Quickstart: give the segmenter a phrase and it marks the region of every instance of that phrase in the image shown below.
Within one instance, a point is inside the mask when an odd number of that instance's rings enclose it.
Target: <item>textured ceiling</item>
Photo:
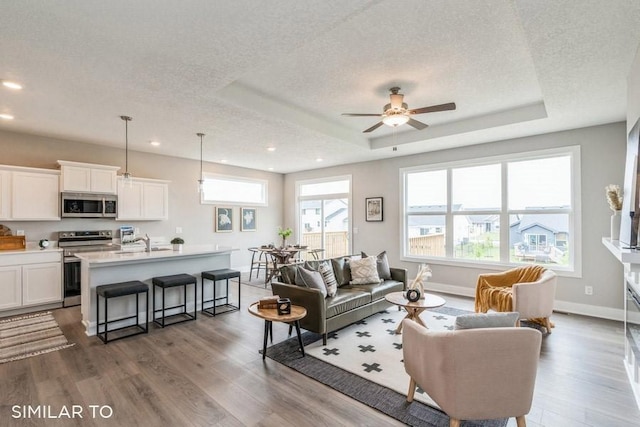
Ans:
[[[205,132],[205,160],[283,173],[479,143],[625,120],[626,105],[626,79],[640,40],[640,2],[636,0],[471,0],[343,1],[283,0],[268,2],[195,0],[182,3],[168,0],[47,2],[24,0],[3,3],[0,26],[0,79],[18,81],[25,86],[21,92],[0,88],[0,112],[15,115],[14,121],[0,121],[1,129],[119,147],[124,147],[124,126],[119,115],[130,115],[129,140],[131,149],[196,159],[199,155],[197,132]],[[361,132],[378,121],[377,117],[343,117],[342,112],[381,113],[391,86],[400,86],[410,109],[455,101],[457,110],[415,116],[431,126],[421,132],[405,125],[396,129],[384,126],[367,135]],[[161,141],[159,148],[148,145],[151,139]]]

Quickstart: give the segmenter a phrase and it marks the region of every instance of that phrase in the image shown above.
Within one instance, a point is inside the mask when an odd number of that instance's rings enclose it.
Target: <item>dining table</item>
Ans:
[[[268,269],[268,274],[265,275],[265,283],[269,283],[278,273],[278,270],[280,266],[288,264],[297,263],[296,257],[298,253],[305,251],[308,247],[304,246],[291,246],[278,248],[276,247],[263,247],[258,248],[266,255],[267,259],[271,258],[271,265]]]

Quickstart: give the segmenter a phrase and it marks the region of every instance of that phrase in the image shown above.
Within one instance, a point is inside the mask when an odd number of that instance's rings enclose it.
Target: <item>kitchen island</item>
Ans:
[[[89,252],[77,254],[81,261],[81,304],[82,322],[89,336],[96,334],[96,306],[97,300],[95,288],[100,285],[136,280],[149,284],[149,319],[152,320],[152,277],[186,273],[198,278],[198,301],[196,301],[196,309],[200,310],[202,297],[200,294],[201,272],[225,268],[230,268],[231,253],[237,249],[215,245],[185,245],[181,251],[174,251],[169,248],[154,248],[149,253],[143,249],[106,252]],[[135,299],[119,298],[109,302],[109,320],[131,316],[135,311]],[[178,289],[169,289],[167,293],[167,306],[173,305],[182,296]],[[138,313],[139,320],[143,322],[146,314],[144,311]],[[188,300],[188,310],[193,310],[193,302]],[[130,320],[129,323],[133,324],[135,320]],[[159,297],[157,306],[161,303]],[[144,303],[139,309],[143,310]],[[125,326],[126,324],[113,326]]]

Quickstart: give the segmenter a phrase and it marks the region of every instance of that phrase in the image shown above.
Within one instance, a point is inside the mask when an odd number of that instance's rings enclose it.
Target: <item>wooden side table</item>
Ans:
[[[297,334],[299,344],[303,357],[305,356],[304,348],[301,336],[299,320],[305,317],[307,313],[306,309],[303,306],[291,305],[291,314],[285,315],[279,315],[276,309],[258,309],[258,302],[256,302],[251,304],[248,308],[249,313],[265,320],[264,340],[262,353],[263,361],[266,357],[267,342],[270,334],[273,340],[272,325],[272,321],[294,324]]]
[[[404,292],[392,292],[384,296],[386,300],[391,303],[405,308],[407,314],[404,319],[410,319],[423,326],[427,327],[419,316],[424,310],[441,306],[445,304],[445,300],[438,296],[431,294],[425,293],[424,298],[412,303],[404,296]],[[400,334],[402,330],[402,320],[395,331],[396,334]]]

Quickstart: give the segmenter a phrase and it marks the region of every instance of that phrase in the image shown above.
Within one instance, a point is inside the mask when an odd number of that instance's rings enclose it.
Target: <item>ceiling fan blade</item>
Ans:
[[[381,116],[381,114],[377,114],[371,113],[372,114],[366,113],[342,113],[343,116],[363,117],[374,116]]]
[[[415,128],[416,129],[421,130],[426,128],[429,126],[426,124],[421,122],[414,119],[409,119],[407,123],[409,125]]]
[[[454,110],[456,109],[456,103],[447,103],[445,104],[437,105],[409,110],[409,114],[421,114],[426,113],[443,111]]]
[[[384,122],[378,122],[378,123],[371,127],[363,131],[363,133],[366,133],[371,132],[375,130],[384,124],[382,123]]]

